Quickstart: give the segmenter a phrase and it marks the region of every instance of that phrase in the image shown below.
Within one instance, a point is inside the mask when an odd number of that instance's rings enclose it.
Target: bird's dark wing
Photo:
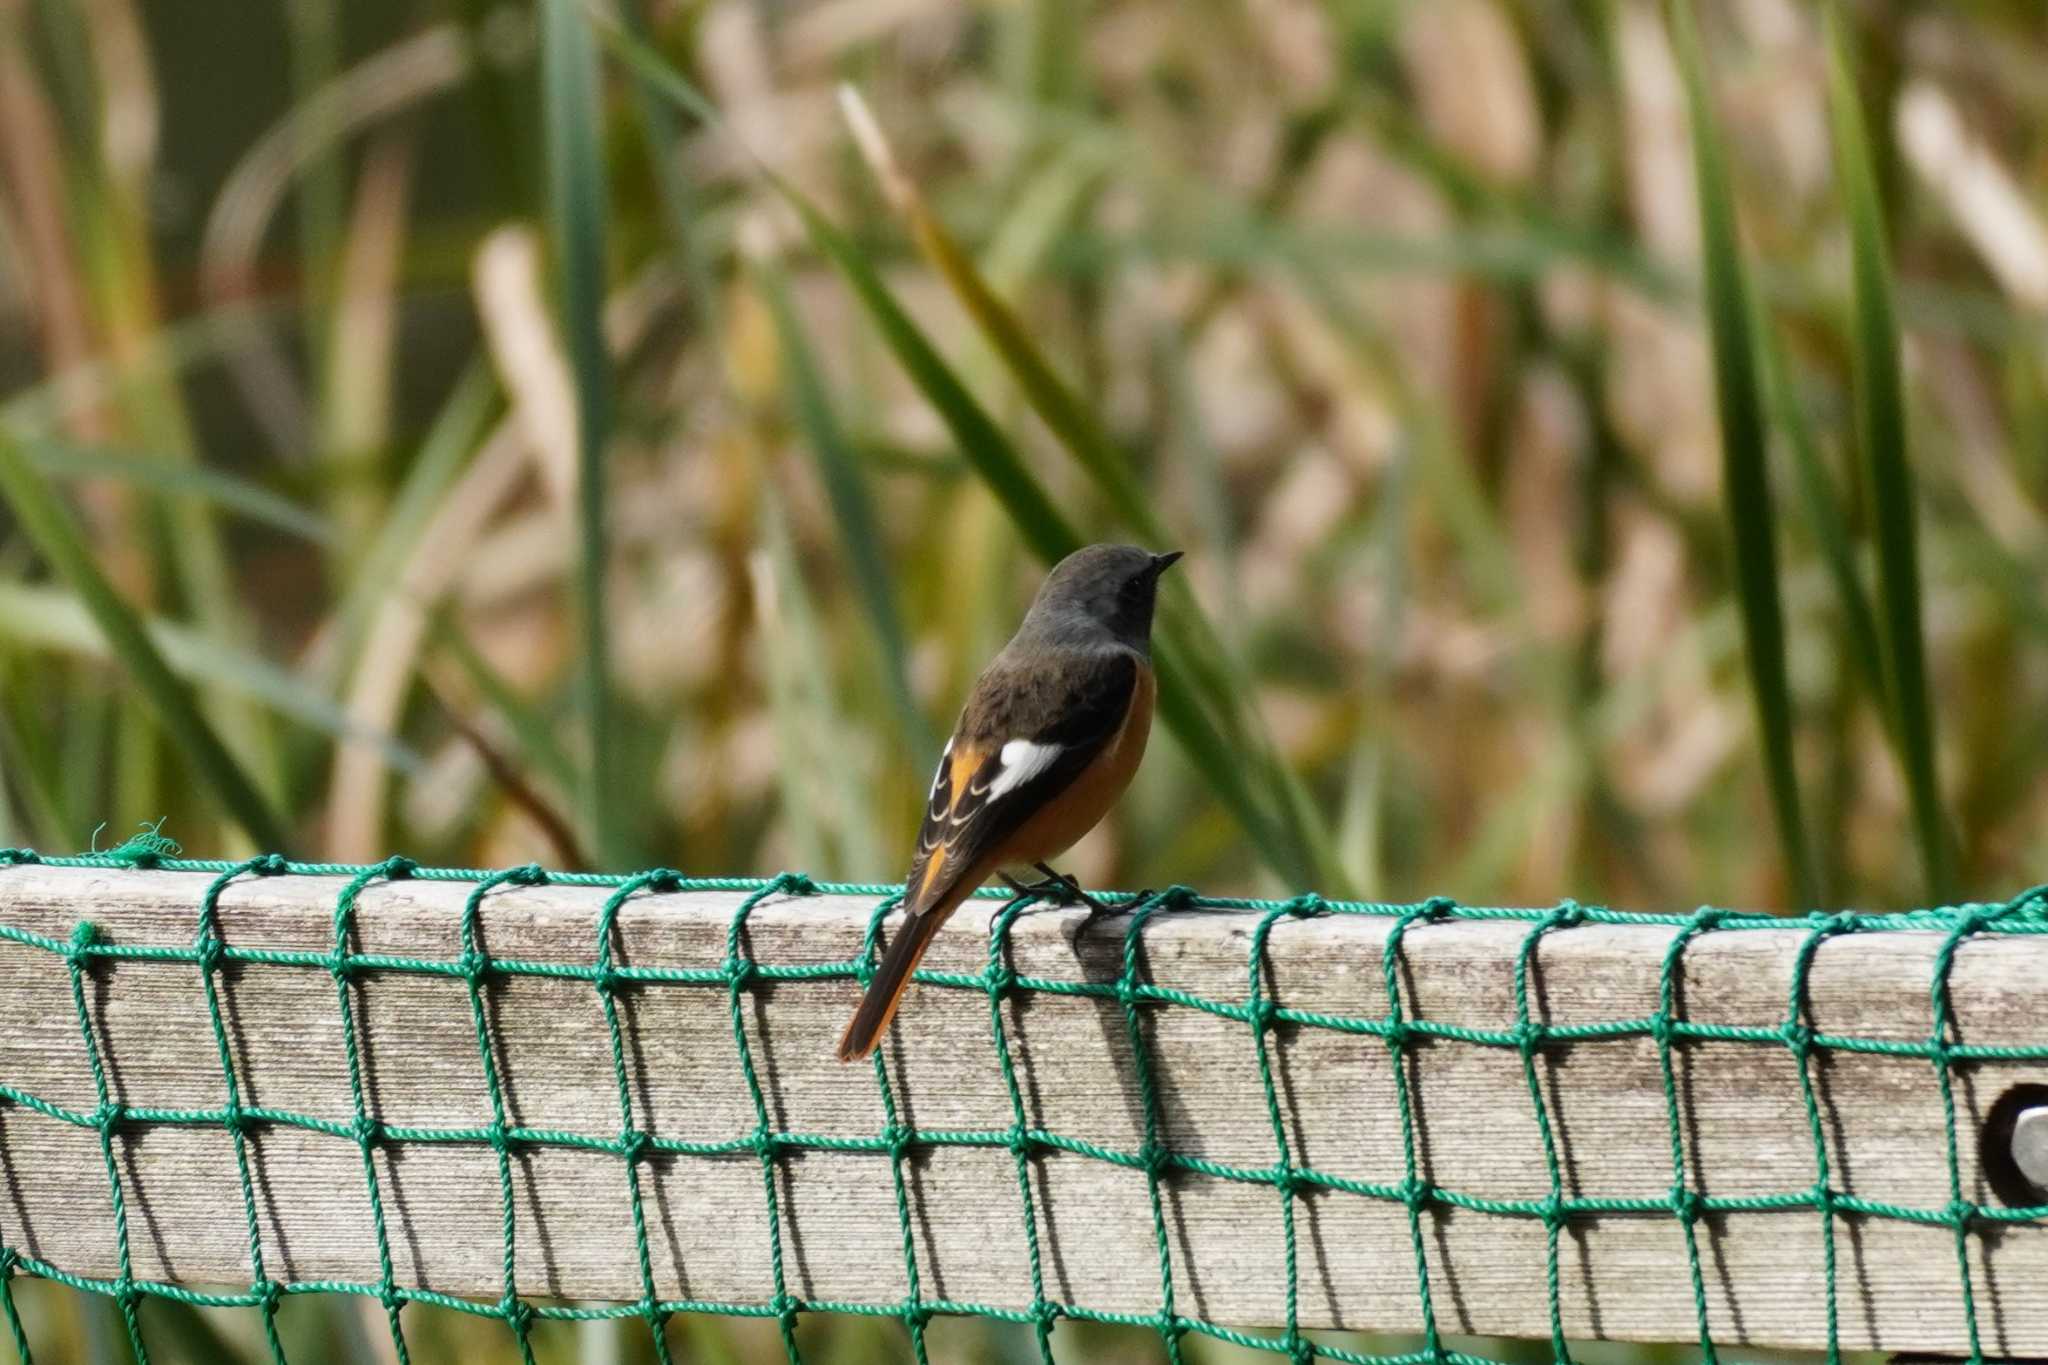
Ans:
[[[1134,655],[1121,653],[1065,658],[1055,668],[1038,661],[1028,669],[999,663],[979,679],[937,769],[907,886],[904,908],[917,915],[939,901],[953,884],[1061,792],[1100,755],[1125,722],[1137,687],[1140,664]]]

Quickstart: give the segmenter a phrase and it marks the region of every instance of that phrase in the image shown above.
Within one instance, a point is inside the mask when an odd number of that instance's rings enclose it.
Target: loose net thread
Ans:
[[[1190,1332],[1308,1362],[1319,1359],[1365,1365],[1494,1365],[1445,1346],[1432,1299],[1421,1219],[1438,1206],[1543,1222],[1551,1345],[1555,1365],[1571,1365],[1560,1299],[1560,1233],[1575,1217],[1669,1214],[1683,1230],[1703,1358],[1717,1361],[1695,1225],[1708,1214],[1809,1209],[1821,1219],[1829,1361],[1840,1360],[1834,1220],[1845,1213],[1951,1228],[1972,1362],[1984,1360],[1967,1243],[1973,1227],[2048,1217],[2048,1208],[1983,1208],[1964,1198],[1953,1082],[1957,1065],[1980,1060],[2048,1060],[2048,1042],[2028,1048],[1958,1042],[1948,986],[1957,947],[1981,932],[2048,932],[2048,888],[2035,888],[2005,903],[1891,914],[1817,914],[1794,920],[1704,908],[1689,916],[1627,914],[1568,902],[1548,911],[1477,909],[1439,897],[1413,906],[1330,902],[1311,894],[1284,901],[1204,898],[1185,887],[1119,899],[1127,910],[1120,975],[1112,983],[1023,978],[1010,966],[1010,930],[1033,898],[1017,896],[994,918],[983,972],[919,972],[921,983],[982,993],[1013,1123],[1005,1130],[936,1133],[903,1124],[880,1051],[872,1061],[881,1127],[872,1139],[804,1135],[774,1129],[744,1023],[743,1000],[754,983],[871,977],[880,926],[901,897],[896,886],[817,884],[796,873],[769,879],[690,879],[664,869],[631,876],[550,873],[534,865],[497,871],[422,868],[400,857],[369,866],[296,863],[272,854],[236,863],[171,858],[147,839],[104,854],[47,859],[28,849],[0,849],[0,864],[209,872],[191,948],[108,943],[83,919],[65,941],[0,924],[0,937],[62,960],[97,1102],[91,1113],[63,1108],[0,1081],[0,1103],[96,1132],[107,1178],[117,1277],[78,1276],[0,1241],[0,1311],[23,1362],[33,1359],[12,1286],[24,1274],[112,1298],[138,1361],[149,1360],[138,1309],[151,1296],[192,1306],[257,1309],[272,1360],[287,1361],[275,1319],[286,1296],[341,1292],[379,1300],[397,1359],[410,1361],[401,1309],[420,1302],[502,1322],[530,1365],[532,1327],[544,1320],[643,1319],[662,1362],[671,1360],[664,1327],[675,1313],[710,1313],[775,1320],[788,1360],[799,1362],[795,1325],[805,1311],[897,1318],[920,1365],[927,1360],[925,1327],[935,1315],[971,1315],[1029,1325],[1045,1365],[1060,1318],[1152,1328],[1175,1364]],[[222,1126],[231,1136],[248,1240],[251,1283],[245,1292],[204,1292],[134,1277],[115,1134],[144,1126]],[[1674,1055],[1686,1040],[1784,1046],[1796,1061],[1816,1172],[1810,1189],[1760,1196],[1708,1196],[1690,1186]],[[1544,1047],[1649,1036],[1655,1043],[1666,1106],[1674,1182],[1666,1199],[1567,1196],[1554,1126],[1535,1065]],[[587,1307],[527,1302],[518,1289],[512,1155],[546,1146],[601,1151],[619,1158],[632,1218],[642,1296],[634,1303]],[[1421,1173],[1408,1049],[1429,1038],[1518,1051],[1543,1151],[1549,1191],[1539,1200],[1495,1200],[1433,1186]],[[1299,1325],[1295,1202],[1320,1190],[1403,1204],[1407,1213],[1424,1348],[1402,1355],[1369,1355],[1306,1337]],[[1926,1059],[1934,1070],[1945,1117],[1950,1202],[1939,1210],[1889,1204],[1834,1189],[1811,1065],[1816,1054],[1833,1050]],[[484,1129],[385,1126],[369,1114],[355,1010],[366,972],[444,976],[464,981],[492,1120]],[[620,1129],[612,1139],[511,1125],[483,992],[487,981],[524,975],[588,981],[600,999],[619,1099]],[[812,1149],[887,1156],[901,1235],[907,1295],[897,1303],[803,1300],[788,1289],[776,1181],[781,1156]],[[773,1296],[764,1304],[657,1298],[639,1168],[654,1156],[728,1157],[753,1152],[760,1162]],[[636,1131],[616,993],[626,985],[717,987],[726,993],[738,1068],[756,1120],[752,1131],[720,1142],[687,1141]],[[503,1250],[501,1298],[487,1304],[400,1284],[395,1277],[375,1158],[381,1147],[427,1143],[485,1145],[495,1152]],[[943,1146],[1006,1148],[1012,1157],[1032,1289],[1026,1310],[923,1297],[903,1168],[912,1151]],[[1144,1174],[1161,1282],[1154,1314],[1113,1313],[1048,1298],[1031,1179],[1033,1158],[1085,1156]],[[1031,1126],[1005,1024],[1004,1001],[1024,993],[1100,997],[1120,1007],[1144,1121],[1139,1150],[1115,1150]],[[1402,1177],[1392,1184],[1362,1181],[1295,1164],[1267,1040],[1278,1025],[1378,1036],[1389,1050],[1402,1135]],[[326,970],[335,985],[354,1111],[348,1124],[243,1102],[216,977],[230,963]],[[247,1137],[255,1126],[296,1127],[356,1144],[380,1266],[377,1282],[280,1281],[267,1274]],[[220,1067],[223,1104],[209,1109],[140,1108],[114,1101],[84,985],[99,960],[185,963],[197,968]],[[1276,1192],[1284,1250],[1284,1331],[1258,1336],[1180,1313],[1162,1190],[1176,1172],[1268,1186]],[[1142,1005],[1193,1008],[1246,1024],[1276,1148],[1272,1167],[1239,1167],[1175,1152],[1165,1137]],[[1815,953],[1830,936],[1902,927],[1943,932],[1928,991],[1930,1030],[1925,1043],[1826,1035],[1811,1027],[1806,991]],[[1657,1011],[1644,1018],[1556,1027],[1533,1016],[1529,980],[1542,937],[1587,924],[1668,925],[1676,930],[1660,967]],[[1402,940],[1413,925],[1455,919],[1529,922],[1514,965],[1514,1027],[1489,1031],[1411,1017],[1400,986]],[[1280,919],[1364,914],[1393,920],[1383,956],[1384,1015],[1342,1016],[1282,1007],[1267,993],[1268,939]],[[1804,926],[1783,1023],[1775,1028],[1703,1024],[1680,1017],[1676,997],[1688,945],[1709,932]],[[1195,907],[1261,911],[1249,948],[1247,1000],[1238,1006],[1144,980],[1142,931],[1158,913]],[[591,967],[492,957],[479,948],[477,926],[484,899],[499,887],[552,884],[612,888],[598,922]],[[289,875],[346,878],[336,898],[330,953],[234,948],[219,937],[217,901],[235,879]],[[741,892],[718,968],[620,967],[613,958],[615,922],[630,899],[687,891]],[[785,966],[753,960],[744,947],[747,916],[767,898],[825,892],[879,897],[860,955],[851,962]],[[453,961],[354,952],[354,905],[372,881],[410,878],[471,884]]]

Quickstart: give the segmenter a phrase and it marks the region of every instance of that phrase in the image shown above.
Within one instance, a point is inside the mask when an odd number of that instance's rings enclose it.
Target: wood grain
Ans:
[[[1689,1184],[1716,1198],[1811,1190],[1815,1160],[1792,1053],[1774,1045],[1690,1042],[1677,1052]],[[231,1141],[222,1128],[127,1125],[116,1142],[137,1278],[246,1286],[250,1259]],[[1438,1040],[1409,1049],[1422,1175],[1438,1188],[1494,1199],[1543,1199],[1550,1191],[1532,1104],[1515,1050]],[[1546,1048],[1538,1071],[1571,1196],[1667,1198],[1674,1177],[1655,1043],[1637,1038]],[[1835,1191],[1935,1211],[1950,1203],[1940,1091],[1927,1060],[1827,1052],[1812,1067]],[[484,1127],[491,1115],[463,982],[372,970],[352,985],[372,1116],[387,1126]],[[908,1290],[887,1154],[795,1149],[775,1161],[789,1292],[807,1300],[900,1301]],[[613,1140],[622,1122],[597,993],[586,980],[491,977],[486,1008],[514,1125]],[[1049,1151],[1030,1161],[1048,1298],[1110,1311],[1155,1312],[1162,1287],[1143,1172],[1077,1154]],[[635,1300],[641,1295],[622,1162],[605,1151],[523,1148],[513,1162],[519,1287],[526,1294]],[[904,1163],[924,1297],[1023,1308],[1031,1303],[1020,1196],[1007,1149],[918,1146]],[[658,984],[620,993],[636,1130],[716,1142],[754,1130],[723,986]],[[656,1289],[663,1298],[761,1302],[772,1296],[761,1168],[752,1155],[654,1158],[642,1166]],[[496,1161],[487,1145],[391,1143],[375,1159],[399,1283],[492,1300],[502,1291]],[[1345,1178],[1392,1184],[1404,1173],[1392,1058],[1378,1037],[1283,1025],[1269,1039],[1294,1162]],[[1127,1153],[1142,1146],[1144,1124],[1120,1005],[1112,1000],[1024,994],[1004,1006],[1033,1125]],[[99,959],[86,984],[92,1023],[120,1105],[215,1109],[225,1093],[196,966]],[[324,969],[242,964],[220,974],[242,1101],[347,1123],[353,1115],[335,989]],[[249,1138],[267,1268],[275,1278],[375,1281],[379,1274],[362,1169],[352,1140],[264,1125]],[[1272,1325],[1285,1311],[1279,1195],[1272,1187],[1180,1171],[1166,1178],[1166,1223],[1179,1311],[1232,1326]],[[750,985],[741,1013],[778,1132],[871,1139],[885,1124],[872,1070],[831,1059],[856,984],[843,979]],[[1239,1167],[1271,1168],[1277,1155],[1247,1025],[1187,1007],[1149,1005],[1142,1012],[1170,1150]],[[1820,1214],[1805,1210],[1716,1214],[1697,1225],[1712,1329],[1717,1342],[1814,1348],[1826,1342]],[[1954,1239],[1947,1226],[1838,1215],[1840,1337],[1845,1347],[1960,1352],[1968,1347]],[[1698,1335],[1681,1225],[1666,1213],[1574,1219],[1562,1235],[1561,1309],[1572,1336],[1685,1342]],[[0,1234],[7,1244],[82,1275],[116,1273],[109,1195],[95,1132],[0,1104]],[[1406,1208],[1350,1193],[1316,1192],[1297,1202],[1303,1325],[1414,1331],[1421,1324]],[[981,992],[918,985],[884,1047],[901,1117],[919,1130],[1008,1130],[1012,1121]],[[1434,1307],[1446,1332],[1548,1334],[1544,1224],[1433,1204],[1421,1219]],[[191,945],[205,874],[28,866],[0,869],[0,923],[63,939],[86,917],[115,945]],[[1825,941],[1812,964],[1811,1021],[1826,1035],[1925,1040],[1936,932],[1863,933]],[[74,1111],[97,1105],[60,957],[0,942],[0,1081]],[[1669,926],[1587,926],[1546,934],[1535,962],[1535,1011],[1552,1026],[1650,1015]],[[1514,1023],[1513,966],[1526,922],[1417,925],[1402,948],[1408,1017],[1498,1030]],[[1283,920],[1271,933],[1271,992],[1284,1005],[1349,1017],[1382,1018],[1385,918]],[[1951,977],[1961,1041],[2029,1047],[2048,1039],[2048,936],[1985,934],[1962,944]],[[1692,1021],[1777,1027],[1802,930],[1708,933],[1685,953],[1683,1012]],[[2048,1225],[1973,1232],[1967,1245],[1985,1351],[2048,1355]],[[1253,914],[1196,911],[1156,916],[1142,936],[1150,981],[1242,1004]],[[602,890],[504,887],[482,910],[482,946],[491,956],[588,965]],[[337,879],[296,877],[237,881],[220,899],[221,936],[235,948],[331,949]],[[617,960],[637,966],[718,967],[736,894],[636,896],[617,920]],[[453,960],[466,885],[412,881],[371,885],[356,909],[357,951]],[[826,963],[852,957],[873,907],[864,899],[774,897],[753,912],[744,945],[762,963]],[[1123,926],[1047,909],[1018,920],[1011,962],[1025,976],[1110,982],[1120,970]],[[2048,1081],[2048,1062],[1977,1062],[1956,1072],[1964,1197],[1994,1204],[1977,1168],[1976,1125],[2008,1084]],[[928,969],[981,971],[994,903],[971,902],[937,940]]]

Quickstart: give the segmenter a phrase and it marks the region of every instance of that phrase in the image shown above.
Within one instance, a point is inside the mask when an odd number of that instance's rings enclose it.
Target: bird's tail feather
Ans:
[[[971,884],[947,894],[922,912],[909,917],[886,948],[879,967],[838,1044],[837,1057],[843,1062],[852,1062],[870,1055],[891,1021],[915,969],[936,931],[973,888]]]

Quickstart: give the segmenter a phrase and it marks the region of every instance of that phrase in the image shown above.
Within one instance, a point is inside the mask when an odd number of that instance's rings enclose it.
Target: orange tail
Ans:
[[[910,917],[887,946],[878,969],[838,1044],[837,1056],[843,1063],[858,1060],[871,1054],[893,1018],[912,974],[937,930],[974,888],[974,882],[953,888],[923,912]]]

